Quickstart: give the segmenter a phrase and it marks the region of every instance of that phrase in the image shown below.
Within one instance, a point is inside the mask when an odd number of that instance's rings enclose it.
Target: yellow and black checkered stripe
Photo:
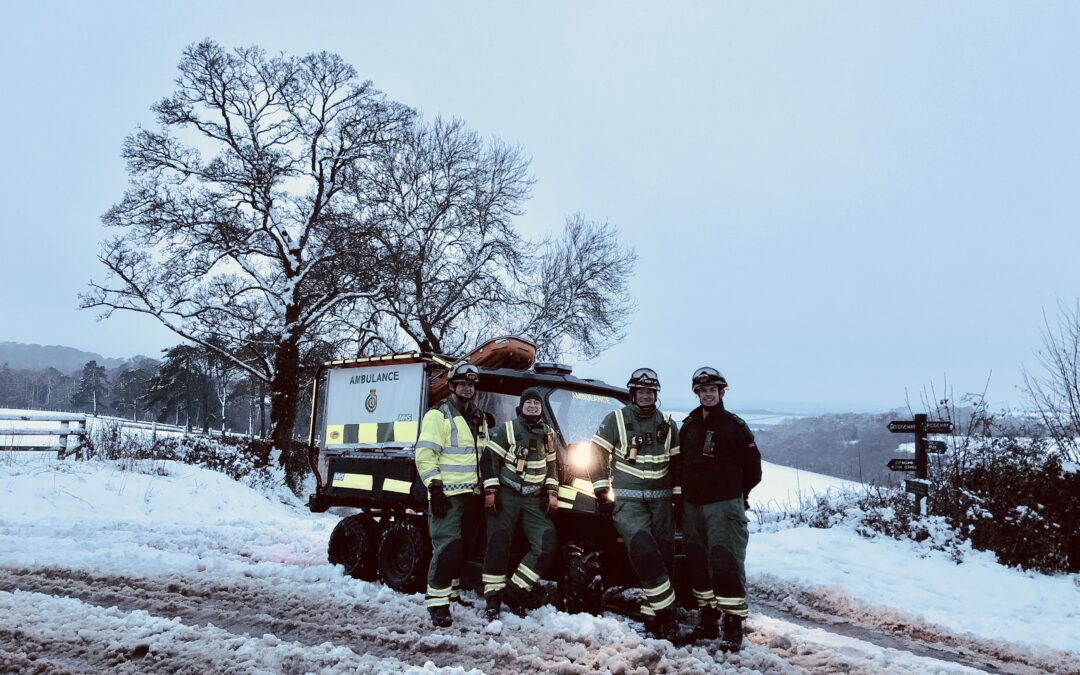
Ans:
[[[391,478],[376,476],[370,474],[341,471],[332,472],[330,485],[334,488],[354,490],[374,493],[378,491],[385,493],[394,493],[404,495],[410,495],[412,488],[412,482]]]
[[[571,483],[560,484],[558,494],[559,508],[572,510],[587,513],[594,513],[596,509],[596,502],[591,481],[576,477]]]
[[[413,443],[417,440],[419,429],[419,422],[389,422],[327,425],[326,434],[326,442],[327,446],[340,445],[388,443],[392,442],[403,443]]]

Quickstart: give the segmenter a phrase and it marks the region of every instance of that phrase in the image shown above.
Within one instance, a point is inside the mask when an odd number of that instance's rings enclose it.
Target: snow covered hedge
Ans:
[[[305,458],[305,446],[295,442],[290,452],[283,454],[279,465],[271,464],[272,444],[267,440],[247,437],[187,435],[150,437],[113,424],[100,424],[92,429],[88,439],[92,455],[101,459],[133,461],[146,460],[172,460],[222,473],[236,480],[257,488],[271,488],[284,484],[297,496],[302,496],[310,471]]]
[[[1060,454],[1053,452],[1047,440],[1005,437],[984,439],[977,449],[961,446],[932,471],[929,507],[931,513],[944,516],[954,528],[967,536],[975,548],[994,551],[1001,563],[1045,572],[1080,571],[1080,472],[1064,463]]]
[[[860,490],[822,496],[780,514],[758,513],[759,529],[768,530],[801,525],[819,528],[847,526],[867,537],[882,535],[915,542],[930,550],[945,551],[959,562],[970,549],[992,551],[1002,564],[1048,573],[1080,571],[1080,472],[1049,447],[1048,442],[1021,437],[968,437],[959,439],[945,456],[932,460],[930,468],[930,490],[926,515],[916,514],[912,498],[900,489],[871,485]]]

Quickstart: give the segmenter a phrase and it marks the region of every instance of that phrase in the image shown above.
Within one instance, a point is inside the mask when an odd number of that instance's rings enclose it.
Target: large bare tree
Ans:
[[[394,329],[401,340],[439,353],[456,353],[475,339],[475,329],[512,297],[511,288],[529,264],[532,248],[519,236],[512,219],[521,214],[533,182],[528,173],[528,162],[519,149],[496,140],[486,141],[460,121],[437,118],[431,122],[418,119],[394,143],[384,146],[379,171],[360,178],[354,186],[360,199],[369,199],[388,247],[399,252],[397,275],[370,303],[369,323],[381,326],[384,337],[388,328]]]
[[[446,354],[459,354],[482,339],[499,333],[524,334],[537,341],[543,357],[554,358],[573,351],[591,358],[621,338],[634,308],[626,293],[636,254],[622,244],[615,226],[588,221],[579,214],[568,218],[560,237],[533,244],[519,235],[513,220],[522,214],[533,184],[522,150],[496,140],[486,141],[459,120],[416,121],[395,143],[385,146],[380,170],[364,177],[356,192],[370,201],[388,248],[399,252],[394,283],[388,283],[363,309],[366,329],[390,347],[414,347]]]
[[[278,450],[289,448],[304,356],[318,338],[322,326],[349,304],[381,296],[384,276],[370,271],[399,257],[377,235],[369,204],[350,186],[364,183],[386,144],[411,123],[413,111],[388,99],[338,56],[322,52],[299,57],[271,56],[257,48],[225,49],[209,40],[184,49],[174,92],[153,107],[160,129],[139,129],[122,145],[131,181],[122,199],[105,214],[103,221],[121,233],[103,243],[99,257],[109,275],[81,297],[82,307],[148,313],[184,339],[215,351],[254,378],[268,383],[271,399],[271,435]]]
[[[544,244],[528,283],[519,289],[520,301],[503,320],[509,331],[530,336],[537,343],[540,357],[557,360],[566,353],[576,353],[590,360],[622,339],[636,306],[628,294],[628,283],[633,274],[636,258],[635,250],[622,242],[618,229],[609,223],[588,220],[579,213],[567,218],[561,236]]]

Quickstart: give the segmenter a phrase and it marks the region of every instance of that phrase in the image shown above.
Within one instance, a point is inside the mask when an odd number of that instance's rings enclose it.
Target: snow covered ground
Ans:
[[[326,563],[326,541],[338,516],[310,513],[282,490],[269,497],[220,474],[173,462],[56,461],[54,453],[0,452],[0,672],[464,673],[706,672],[745,673],[849,672],[865,673],[1080,672],[1080,591],[1076,575],[1051,577],[1002,568],[987,554],[969,553],[961,564],[911,543],[863,538],[848,528],[800,528],[752,534],[748,563],[752,602],[749,643],[739,655],[723,655],[710,643],[686,647],[640,637],[636,623],[620,615],[570,615],[548,607],[490,624],[481,618],[480,599],[466,593],[472,607],[456,607],[454,628],[432,631],[419,595],[405,596],[377,584],[353,580]],[[784,503],[789,496],[845,488],[842,481],[766,464],[764,484],[753,495],[758,509]]]

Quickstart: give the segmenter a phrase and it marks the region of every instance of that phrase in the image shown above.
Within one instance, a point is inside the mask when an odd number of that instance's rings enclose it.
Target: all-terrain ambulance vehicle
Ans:
[[[318,486],[308,501],[310,510],[321,513],[333,507],[353,507],[359,511],[342,519],[331,534],[328,558],[358,579],[377,580],[406,593],[424,589],[431,551],[426,520],[427,494],[414,465],[414,449],[423,413],[448,395],[447,370],[456,361],[436,354],[414,352],[325,363],[315,376],[309,458]],[[561,549],[546,578],[557,582],[558,600],[565,610],[599,612],[604,587],[637,585],[623,546],[610,521],[597,515],[591,480],[599,465],[589,441],[605,416],[628,403],[628,390],[595,380],[575,377],[568,366],[534,362],[535,346],[519,338],[501,338],[483,344],[466,358],[480,369],[476,404],[499,424],[513,418],[520,393],[533,386],[545,396],[545,421],[556,430],[560,509],[554,518]],[[462,578],[464,587],[478,586],[485,538],[478,532]],[[511,570],[525,548],[517,541],[511,556]]]

